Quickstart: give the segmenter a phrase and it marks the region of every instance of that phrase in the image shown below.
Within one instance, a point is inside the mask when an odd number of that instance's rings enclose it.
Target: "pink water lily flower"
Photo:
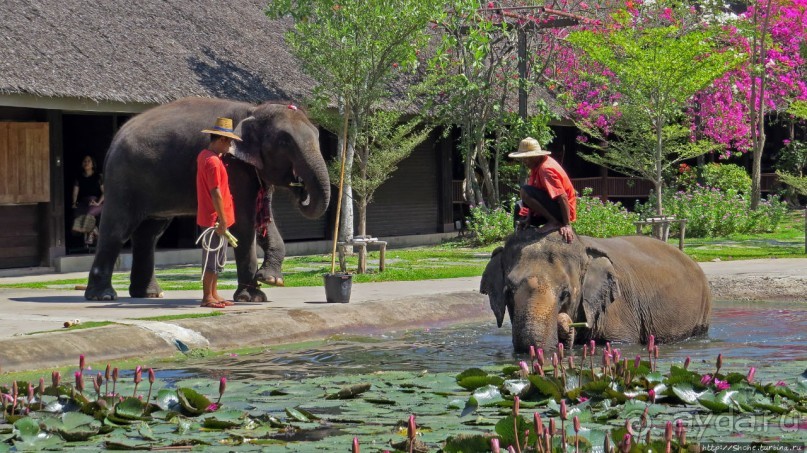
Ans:
[[[721,390],[719,391],[725,390],[730,388],[730,384],[726,381],[722,381],[718,379],[714,379],[714,384],[717,390]]]
[[[708,385],[712,380],[712,376],[708,374],[705,375],[701,377],[701,384],[704,385]]]

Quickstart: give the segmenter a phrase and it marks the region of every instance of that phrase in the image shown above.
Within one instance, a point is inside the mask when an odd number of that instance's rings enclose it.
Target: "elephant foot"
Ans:
[[[238,289],[235,292],[233,298],[236,302],[267,302],[268,299],[265,293],[256,286],[239,285]]]
[[[117,299],[117,293],[111,286],[102,288],[96,287],[88,286],[85,292],[84,296],[86,300],[109,301]]]
[[[255,279],[259,282],[264,283],[271,286],[278,286],[282,287],[285,286],[283,277],[282,273],[273,271],[268,269],[260,269],[256,274]]]
[[[135,288],[130,285],[129,293],[132,298],[164,298],[164,293],[160,286],[156,283],[151,284],[145,288]]]

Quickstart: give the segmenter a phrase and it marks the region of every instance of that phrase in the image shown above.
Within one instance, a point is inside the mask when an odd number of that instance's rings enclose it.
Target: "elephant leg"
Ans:
[[[134,232],[132,236],[132,266],[129,290],[130,296],[136,298],[163,298],[163,292],[155,278],[154,265],[155,250],[157,241],[171,222],[172,218],[164,219],[156,219],[150,218],[142,222]]]
[[[268,299],[264,292],[260,290],[254,278],[257,270],[257,262],[255,238],[255,231],[250,222],[245,226],[241,226],[237,223],[231,228],[231,232],[238,238],[238,245],[234,251],[236,261],[238,286],[233,296],[233,300],[240,302],[266,302]]]
[[[123,244],[131,235],[137,222],[125,215],[115,215],[110,212],[105,216],[106,220],[100,224],[99,233],[99,238],[91,270],[89,274],[87,287],[84,294],[86,300],[115,300],[118,296],[111,283],[113,270]]]
[[[256,280],[273,286],[284,286],[284,281],[282,273],[282,266],[285,256],[285,245],[274,221],[272,219],[267,226],[266,236],[258,233],[256,238],[258,246],[263,250],[264,256],[262,264],[255,277]]]
[[[569,315],[565,313],[560,313],[558,316],[558,341],[564,344],[564,346],[567,350],[571,350],[574,344],[575,338],[575,329],[571,325],[573,321]]]

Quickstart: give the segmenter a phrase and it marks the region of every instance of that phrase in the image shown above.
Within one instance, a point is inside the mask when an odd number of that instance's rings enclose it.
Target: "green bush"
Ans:
[[[737,233],[750,234],[774,231],[784,218],[787,212],[787,205],[774,196],[762,201],[756,211],[750,210],[750,200],[735,190],[722,191],[716,188],[697,186],[688,191],[667,191],[663,194],[664,214],[674,216],[679,219],[687,219],[686,228],[686,235],[692,237],[713,237],[726,236]],[[653,199],[643,205],[637,210],[648,215],[656,215]]]
[[[708,163],[702,167],[701,171],[704,186],[718,189],[724,191],[732,190],[739,193],[749,194],[751,187],[751,179],[747,171],[742,167],[732,164]],[[696,168],[691,167],[684,163],[678,167],[677,184],[684,190],[689,192],[697,187]]]
[[[477,245],[487,245],[502,240],[514,231],[513,219],[513,215],[509,212],[501,207],[493,209],[481,204],[470,208],[470,214],[467,220],[467,227],[471,235],[473,242]]]
[[[703,171],[703,178],[705,186],[719,189],[723,191],[734,191],[744,194],[750,194],[752,180],[744,168],[734,164],[729,164],[709,163],[704,166]]]
[[[577,199],[577,219],[572,226],[577,234],[595,237],[608,237],[635,234],[634,222],[639,219],[638,214],[629,212],[618,202],[614,203],[609,201],[603,203],[600,198],[591,196],[592,188],[584,188],[582,194]]]

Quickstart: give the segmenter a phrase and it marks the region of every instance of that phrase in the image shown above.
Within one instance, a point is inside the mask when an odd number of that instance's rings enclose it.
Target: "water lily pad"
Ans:
[[[300,422],[308,422],[310,421],[307,416],[306,416],[295,408],[287,408],[286,407],[285,412],[292,420]]]
[[[226,429],[240,427],[244,425],[247,420],[246,413],[242,411],[232,410],[227,410],[223,411],[218,411],[205,417],[203,421],[203,425],[205,428],[216,429]]]
[[[691,384],[687,383],[680,383],[674,385],[670,387],[671,393],[675,395],[679,399],[683,402],[687,404],[693,405],[698,403],[698,399],[707,392],[698,392],[693,388]]]
[[[130,420],[145,420],[151,418],[143,416],[146,406],[146,404],[138,398],[129,397],[115,406],[115,417]]]
[[[447,438],[443,451],[447,453],[480,452],[490,450],[490,441],[495,437],[488,435],[473,435],[461,434],[456,436],[451,436]]]
[[[101,423],[93,417],[88,415],[76,412],[71,412],[61,415],[61,425],[56,427],[56,431],[64,440],[73,442],[76,441],[83,441],[88,439],[92,436],[98,434],[101,427]]]
[[[560,381],[554,378],[546,376],[530,375],[528,378],[533,388],[543,395],[551,397],[557,401],[560,401],[563,392],[562,391]]]
[[[176,391],[177,396],[181,406],[189,415],[197,416],[205,413],[212,403],[208,398],[189,388],[178,388]]]
[[[363,383],[340,389],[337,393],[330,394],[326,395],[325,399],[329,400],[338,399],[348,399],[353,398],[369,390],[373,386],[368,383]]]
[[[698,402],[704,407],[715,413],[721,413],[729,411],[731,402],[727,395],[736,393],[734,392],[722,391],[716,395],[710,392],[706,392],[698,398]]]

